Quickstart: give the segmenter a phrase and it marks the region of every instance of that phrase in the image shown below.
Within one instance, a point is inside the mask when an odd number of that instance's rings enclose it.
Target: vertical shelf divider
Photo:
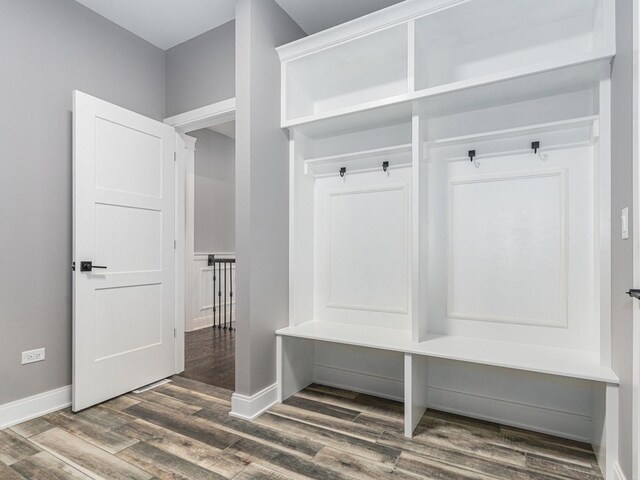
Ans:
[[[404,360],[404,374],[405,378],[404,387],[405,391],[404,406],[404,433],[405,437],[411,438],[413,433],[427,409],[428,391],[428,357],[424,356],[405,353]]]
[[[411,278],[412,298],[411,307],[412,329],[412,340],[417,343],[426,339],[427,333],[427,267],[426,263],[427,257],[426,243],[427,227],[426,217],[427,213],[427,166],[424,153],[424,117],[419,106],[414,106],[412,120],[412,200],[411,215],[412,221],[411,230],[412,234],[411,257],[412,270]]]

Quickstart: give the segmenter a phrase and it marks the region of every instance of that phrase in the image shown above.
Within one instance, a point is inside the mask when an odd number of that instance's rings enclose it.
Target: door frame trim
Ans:
[[[633,71],[632,78],[633,85],[632,106],[632,136],[633,144],[632,151],[633,173],[633,213],[632,217],[633,227],[633,287],[640,285],[640,89],[639,85],[640,77],[640,0],[633,0],[633,52],[632,67]],[[633,309],[632,344],[633,360],[632,371],[632,480],[640,480],[640,305],[634,301]]]
[[[194,244],[188,249],[188,242],[193,242],[193,236],[189,231],[193,226],[193,219],[186,218],[192,213],[193,208],[188,208],[188,196],[193,195],[193,189],[188,186],[189,179],[188,171],[193,169],[194,154],[196,139],[187,135],[186,132],[217,125],[235,120],[236,110],[236,97],[228,99],[164,119],[164,123],[175,128],[177,136],[176,141],[176,248],[176,317],[175,330],[176,334],[175,351],[175,374],[181,373],[184,369],[184,357],[185,323],[187,316],[187,279],[186,275],[188,262],[192,260]]]

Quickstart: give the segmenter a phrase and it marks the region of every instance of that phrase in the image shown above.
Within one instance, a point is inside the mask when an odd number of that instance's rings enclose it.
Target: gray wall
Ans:
[[[304,31],[272,0],[236,0],[236,81],[237,103],[236,126],[236,202],[237,312],[238,322],[236,340],[236,392],[243,395],[252,395],[276,382],[275,330],[288,324],[288,136],[280,127],[280,63],[275,47],[305,36]]]
[[[207,129],[203,129],[188,134],[197,138],[195,158],[195,253],[235,252],[235,139]]]
[[[77,89],[156,119],[164,118],[164,52],[71,0],[3,0],[0,18],[0,88],[2,155],[0,163],[0,368],[0,404],[71,384],[71,382],[71,141],[72,90]],[[20,366],[21,351],[46,346],[45,362]]]
[[[632,308],[632,300],[623,293],[633,286],[633,239],[622,240],[620,214],[623,207],[629,207],[630,220],[633,218],[633,129],[633,90],[633,51],[633,15],[632,0],[617,0],[616,5],[617,53],[613,66],[612,79],[612,265],[612,280],[613,366],[621,381],[620,390],[620,429],[619,446],[620,450],[619,463],[627,478],[631,479],[632,445],[631,419],[632,415],[632,329],[633,325]]]
[[[231,98],[235,97],[235,20],[223,25],[201,35],[167,50],[166,55],[166,113],[168,117]]]

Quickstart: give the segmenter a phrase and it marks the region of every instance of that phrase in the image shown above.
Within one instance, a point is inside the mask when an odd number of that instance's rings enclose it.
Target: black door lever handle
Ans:
[[[83,272],[90,272],[94,269],[108,269],[106,268],[108,267],[104,266],[93,265],[91,261],[81,261],[80,264],[81,266],[80,271]]]
[[[640,299],[640,289],[631,289],[627,292],[626,292],[629,296],[633,298]]]

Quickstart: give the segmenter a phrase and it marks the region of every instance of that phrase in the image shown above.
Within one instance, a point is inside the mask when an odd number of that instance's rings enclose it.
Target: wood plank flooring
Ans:
[[[186,332],[185,337],[185,370],[181,376],[204,383],[224,388],[230,390],[235,390],[235,332],[227,330],[210,328],[206,328],[192,332]]]
[[[383,478],[449,480],[602,480],[590,445],[430,410],[422,419],[412,440],[402,435],[402,405],[396,402],[314,384],[251,422],[229,416],[231,391],[176,375],[172,382],[141,394],[129,394],[76,414],[63,410],[0,432],[0,478],[9,480],[110,479],[231,479],[379,479]]]

